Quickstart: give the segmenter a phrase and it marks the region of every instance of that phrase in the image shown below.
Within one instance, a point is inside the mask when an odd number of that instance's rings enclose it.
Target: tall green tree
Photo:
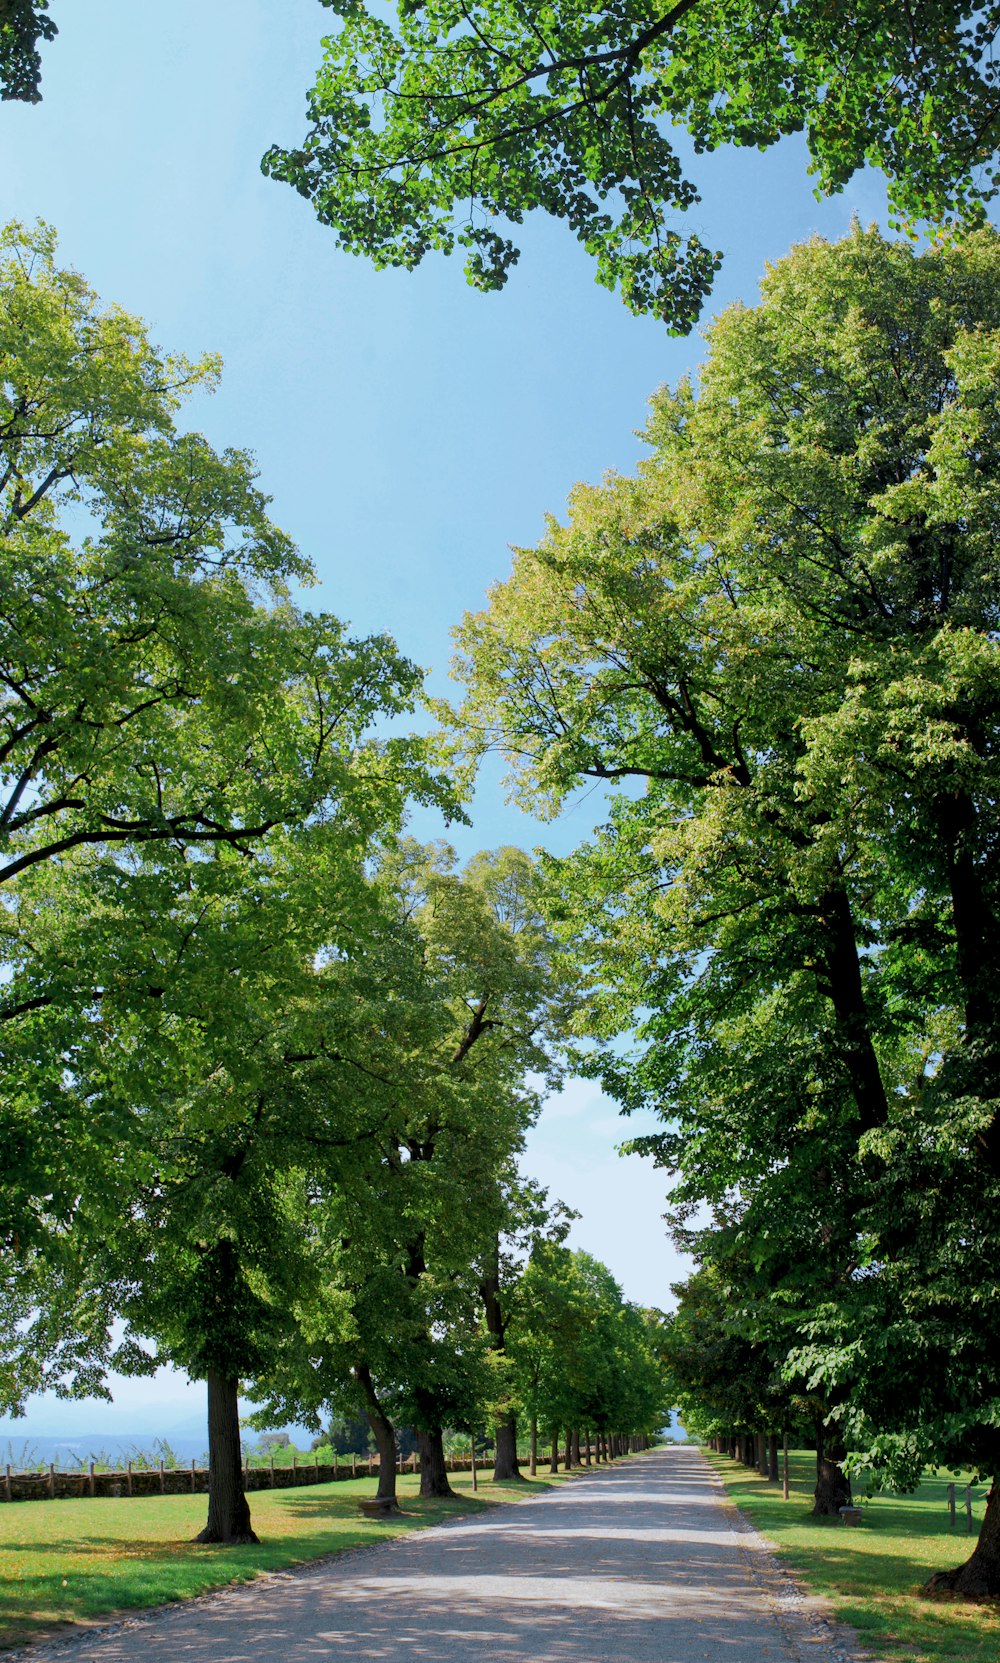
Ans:
[[[597,281],[618,289],[632,312],[653,311],[678,333],[692,328],[722,257],[675,223],[699,198],[670,137],[671,125],[685,128],[698,152],[729,144],[765,149],[787,134],[805,130],[819,191],[836,192],[869,163],[887,174],[895,211],[907,219],[980,218],[995,189],[998,86],[993,52],[1000,11],[965,0],[932,0],[899,13],[878,0],[842,5],[677,0],[672,6],[629,0],[598,8],[566,0],[539,9],[503,0],[432,0],[385,9],[353,0],[323,0],[338,17],[308,103],[309,129],[301,145],[270,149],[264,171],[293,185],[335,231],[340,245],[383,266],[415,267],[430,250],[467,250],[467,279],[481,289],[500,289],[520,254],[510,234],[534,208],[563,219],[596,262]]]
[[[997,1474],[995,1343],[988,1294],[997,1180],[996,863],[997,604],[994,565],[997,476],[997,237],[989,232],[921,254],[858,228],[841,244],[808,243],[768,272],[758,308],[734,307],[715,324],[700,386],[665,391],[653,402],[652,457],[636,476],[575,493],[569,523],[517,557],[513,576],[459,634],[471,690],[464,712],[469,744],[505,749],[525,797],[554,809],[585,779],[644,781],[643,796],[616,794],[608,828],[559,871],[564,921],[605,990],[595,1003],[595,1027],[616,1033],[641,1013],[645,1048],[629,1066],[609,1059],[604,1074],[625,1105],[658,1104],[668,1125],[643,1145],[680,1173],[688,1199],[721,1203],[754,1192],[745,1227],[749,1251],[781,1281],[794,1257],[778,1197],[793,1195],[787,1219],[811,1218],[813,1380],[839,1398],[842,1428],[878,1377],[911,1382],[871,1416],[938,1460],[967,1459]],[[901,1364],[945,1266],[953,1293],[921,1370]],[[844,1312],[871,1299],[884,1320],[865,1329],[882,1348],[878,1372],[844,1344]],[[998,1584],[1000,1509],[991,1506],[990,1525],[957,1585]],[[942,1178],[961,1174],[961,1218]]]
[[[70,1390],[92,1385],[108,1351],[107,1303],[89,1286],[80,1226],[90,1206],[99,1240],[100,1199],[116,1187],[112,1150],[120,1131],[136,1128],[109,1090],[97,1115],[90,1079],[82,1090],[74,1059],[102,1028],[119,1036],[123,1020],[156,1029],[167,984],[196,957],[188,942],[205,923],[191,896],[264,880],[266,838],[311,816],[324,821],[356,850],[398,820],[406,796],[438,797],[420,746],[405,739],[370,743],[368,725],[410,707],[420,676],[385,636],[353,642],[334,617],[307,614],[291,603],[289,584],[310,580],[310,566],[270,520],[246,453],[216,453],[200,435],[178,431],[174,418],[186,392],[213,384],[219,365],[162,354],[139,320],[101,302],[78,274],[58,266],[53,232],[12,226],[3,233],[0,267],[0,526],[0,873],[5,980],[0,1012],[1,1122],[5,1164],[0,1233],[11,1316],[5,1335],[5,1402],[15,1410],[43,1379]],[[45,1312],[26,1327],[16,1320],[41,1299]],[[177,929],[172,944],[157,934],[164,919]]]
[[[368,817],[357,816],[358,803],[327,804],[324,818],[269,837],[251,862],[231,850],[186,864],[185,881],[151,849],[137,869],[118,872],[79,856],[64,875],[74,908],[60,910],[58,950],[102,975],[101,999],[81,1008],[38,1083],[39,1108],[56,1092],[76,1135],[58,1151],[65,1185],[75,1196],[68,1217],[47,1217],[46,1263],[69,1253],[84,1255],[82,1292],[105,1325],[113,1314],[127,1319],[126,1366],[167,1360],[207,1383],[210,1469],[208,1520],[201,1540],[255,1540],[241,1480],[237,1392],[248,1378],[263,1376],[293,1330],[295,1303],[307,1300],[313,1270],[300,1202],[304,1181],[332,1178],[358,1162],[360,1146],[383,1130],[368,1098],[344,1091],[339,1047],[356,1032],[356,990],[323,973],[324,960],[360,957],[381,945],[372,924],[366,864],[377,836],[393,829],[402,807],[400,792],[379,779],[380,746],[360,742],[342,716],[341,734],[372,797]],[[55,886],[50,874],[44,898],[51,903]],[[79,1387],[93,1387],[93,1365]]]

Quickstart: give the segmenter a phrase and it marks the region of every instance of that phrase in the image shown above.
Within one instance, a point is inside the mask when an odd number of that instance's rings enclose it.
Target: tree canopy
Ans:
[[[368,1412],[382,1452],[381,1493],[390,1497],[394,1484],[393,1431],[396,1424],[417,1427],[425,1493],[446,1491],[440,1436],[446,1424],[472,1427],[489,1416],[488,1346],[480,1323],[481,1287],[498,1238],[508,1227],[515,1192],[509,1176],[540,1101],[529,1076],[556,1072],[573,986],[559,968],[536,905],[537,875],[530,859],[514,848],[477,856],[459,873],[451,850],[406,842],[387,854],[373,883],[381,911],[379,931],[361,955],[338,954],[318,981],[340,989],[347,1021],[329,1033],[340,1066],[326,1069],[330,1117],[336,1119],[353,1100],[370,1135],[351,1151],[350,1159],[313,1167],[303,1197],[303,1232],[311,1242],[315,1274],[299,1296],[300,1332],[262,1390],[287,1413],[315,1415],[322,1406]]]
[[[626,1108],[651,1103],[665,1120],[662,1132],[635,1142],[679,1175],[677,1206],[705,1205],[799,1320],[789,1364],[825,1395],[836,1426],[889,1471],[893,1445],[998,1473],[996,1336],[993,1326],[998,1167],[997,761],[996,408],[998,238],[991,231],[922,254],[857,227],[843,243],[803,245],[768,272],[758,308],[732,307],[712,328],[702,380],[657,395],[649,430],[654,454],[635,476],[576,491],[568,523],[516,557],[513,575],[461,629],[467,742],[505,750],[524,798],[554,810],[584,779],[643,782],[642,794],[616,790],[609,822],[593,843],[551,868],[565,927],[595,977],[594,1030],[613,1035],[638,1019],[642,1044],[630,1060],[609,1054],[602,1076]]]
[[[48,14],[49,0],[0,0],[0,98],[36,102],[40,100],[41,56],[38,41],[51,41],[57,34],[56,25]]]
[[[534,208],[563,220],[595,261],[597,281],[619,290],[632,312],[654,312],[680,333],[693,326],[722,257],[676,223],[699,197],[669,129],[684,128],[697,153],[728,144],[766,148],[786,134],[805,131],[819,191],[837,191],[868,163],[887,174],[894,211],[905,220],[978,219],[996,187],[997,67],[993,51],[1000,10],[963,0],[919,4],[903,13],[874,0],[845,5],[679,0],[671,6],[631,0],[597,8],[570,0],[528,9],[510,0],[427,0],[385,8],[354,0],[323,0],[339,16],[308,103],[309,129],[301,145],[272,147],[262,165],[308,198],[343,247],[382,266],[414,267],[432,250],[466,249],[466,277],[478,289],[500,289],[519,253],[510,234]]]
[[[133,1061],[143,1031],[152,1057],[176,999],[201,1000],[203,1025],[214,1000],[194,971],[210,926],[223,953],[234,918],[274,876],[275,833],[314,819],[358,861],[386,830],[395,830],[410,795],[441,799],[420,742],[371,736],[370,725],[408,710],[419,691],[420,675],[385,636],[355,642],[330,615],[308,614],[291,601],[289,585],[310,580],[310,565],[271,521],[248,454],[215,451],[200,434],[177,431],[174,417],[186,391],[214,382],[219,366],[211,358],[195,364],[156,349],[139,319],[101,303],[79,275],[58,265],[53,232],[14,226],[3,232],[0,271],[0,534],[0,874],[5,982],[0,1014],[5,1170],[0,1227],[13,1320],[3,1338],[5,1403],[14,1407],[54,1369],[54,1383],[82,1388],[100,1378],[89,1364],[106,1355],[109,1306],[90,1289],[76,1299],[89,1266],[76,1230],[87,1208],[98,1240],[102,1207],[116,1191],[115,1142],[130,1147],[144,1088],[132,1106],[104,1086],[116,1033]],[[79,1060],[96,1046],[99,1061],[89,1070]]]

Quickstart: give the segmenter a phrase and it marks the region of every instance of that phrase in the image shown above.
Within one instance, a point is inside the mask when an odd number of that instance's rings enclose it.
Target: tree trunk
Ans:
[[[813,1516],[839,1516],[839,1507],[852,1505],[852,1497],[850,1481],[842,1470],[841,1463],[846,1455],[846,1448],[837,1434],[832,1434],[820,1423],[817,1427],[817,1479]]]
[[[570,1472],[572,1461],[572,1434],[571,1429],[565,1428],[564,1462],[564,1468],[566,1472]]]
[[[420,1463],[420,1497],[453,1497],[456,1492],[451,1488],[448,1478],[443,1445],[443,1433],[441,1427],[426,1431],[418,1428],[417,1435]]]
[[[517,1449],[517,1429],[515,1413],[511,1410],[495,1423],[495,1450],[494,1481],[503,1480],[522,1480],[522,1475],[519,1467]]]
[[[480,1285],[480,1290],[491,1348],[502,1355],[505,1351],[507,1318],[501,1300],[499,1238],[495,1242],[492,1262]],[[516,1415],[512,1407],[498,1417],[494,1425],[495,1445],[494,1481],[518,1481],[522,1479],[518,1461]]]
[[[532,1478],[536,1477],[537,1469],[538,1429],[537,1416],[532,1415],[530,1422],[530,1438],[529,1473]]]
[[[585,1429],[584,1454],[583,1458],[585,1465],[589,1467],[592,1463],[591,1446],[591,1437],[590,1428]]]
[[[355,1375],[364,1395],[367,1417],[376,1441],[379,1457],[379,1478],[376,1497],[382,1504],[386,1512],[399,1511],[396,1496],[396,1470],[397,1448],[393,1426],[383,1412],[377,1396],[371,1374],[367,1364],[360,1364],[355,1371]]]
[[[982,1596],[997,1597],[1000,1593],[1000,1481],[994,1477],[987,1503],[986,1513],[977,1545],[970,1558],[954,1570],[935,1574],[926,1585],[926,1591],[931,1592],[950,1590],[966,1596]]]
[[[760,1475],[767,1478],[768,1474],[767,1442],[765,1433],[757,1433],[756,1440],[757,1468]]]
[[[210,1369],[207,1374],[209,1466],[208,1514],[206,1525],[194,1540],[204,1543],[239,1544],[257,1543],[259,1539],[252,1529],[249,1505],[244,1491],[239,1430],[237,1380]]]
[[[859,1133],[884,1125],[888,1116],[887,1099],[869,1023],[855,926],[849,897],[845,887],[839,883],[833,885],[820,900],[823,948],[829,980],[829,994],[836,1017],[841,1056],[849,1074],[859,1115]]]
[[[768,1438],[768,1467],[767,1476],[770,1483],[777,1483],[779,1479],[778,1442],[776,1434],[771,1433]]]
[[[553,1429],[551,1439],[550,1473],[554,1474],[558,1473],[559,1467],[559,1452],[558,1429]]]
[[[581,1466],[579,1429],[574,1428],[571,1435],[571,1465],[576,1468]]]

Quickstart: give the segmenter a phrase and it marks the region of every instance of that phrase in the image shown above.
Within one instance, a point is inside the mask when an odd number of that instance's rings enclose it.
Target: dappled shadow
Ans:
[[[747,1568],[737,1534],[701,1459],[689,1451],[663,1450],[509,1506],[446,1520],[432,1533],[417,1533],[298,1572],[236,1589],[134,1627],[74,1646],[73,1658],[123,1663],[141,1649],[146,1663],[225,1663],[238,1658],[243,1663],[301,1663],[317,1657],[390,1658],[396,1663],[607,1663],[701,1663],[790,1663],[796,1654]]]

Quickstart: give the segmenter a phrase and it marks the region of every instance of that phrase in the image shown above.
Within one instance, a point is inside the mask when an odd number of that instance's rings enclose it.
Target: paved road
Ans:
[[[818,1616],[770,1561],[759,1537],[740,1521],[707,1464],[695,1450],[677,1447],[649,1453],[526,1501],[284,1575],[142,1617],[32,1655],[78,1663],[306,1663],[385,1659],[404,1663],[704,1663],[853,1663],[846,1633]]]

